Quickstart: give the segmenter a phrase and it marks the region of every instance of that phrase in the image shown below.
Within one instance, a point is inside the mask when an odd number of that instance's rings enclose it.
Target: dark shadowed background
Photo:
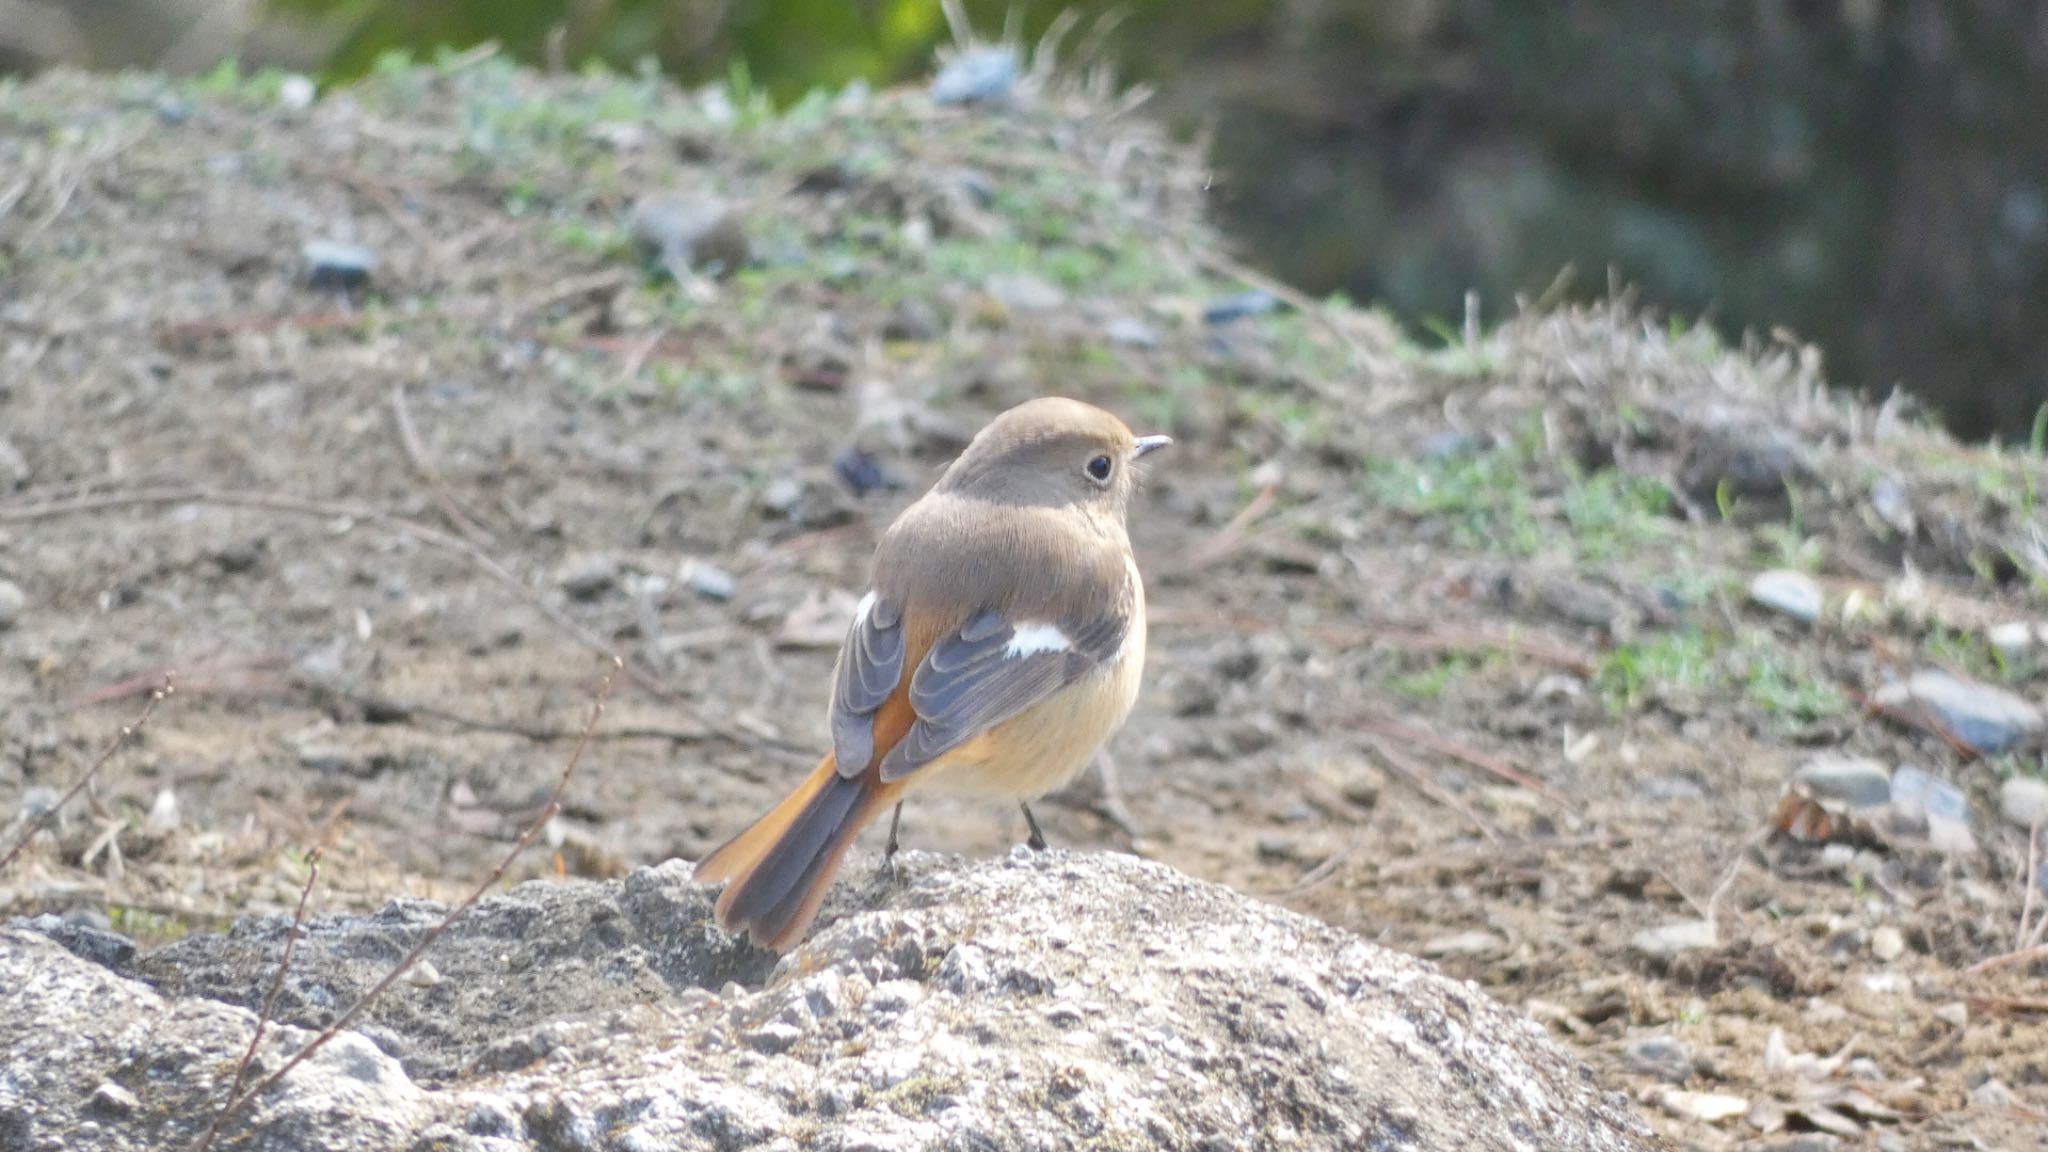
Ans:
[[[1465,289],[1478,288],[1491,320],[1517,295],[1599,296],[1618,278],[1670,313],[1707,317],[1729,333],[1785,328],[1826,348],[1832,378],[1880,395],[1899,384],[1930,402],[1960,435],[2026,439],[2048,392],[2048,10],[2023,0],[1672,0],[1654,5],[1621,0],[1124,0],[1119,4],[965,0],[976,29],[1038,41],[1064,10],[1079,18],[1061,41],[1062,59],[1113,64],[1125,78],[1157,87],[1156,110],[1182,131],[1211,139],[1217,212],[1250,258],[1308,289],[1382,303],[1415,327],[1460,315]],[[571,67],[595,60],[626,67],[650,55],[686,82],[735,81],[790,100],[815,87],[920,78],[951,31],[933,0],[97,0],[0,0],[0,69],[28,69],[59,61],[204,70],[226,56],[346,78],[393,49],[419,54],[491,40],[525,61]]]

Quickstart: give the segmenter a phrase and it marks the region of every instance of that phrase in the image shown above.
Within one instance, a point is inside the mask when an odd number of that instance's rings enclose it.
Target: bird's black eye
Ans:
[[[1098,484],[1107,483],[1113,471],[1113,461],[1109,455],[1097,455],[1088,461],[1085,467],[1088,476]]]

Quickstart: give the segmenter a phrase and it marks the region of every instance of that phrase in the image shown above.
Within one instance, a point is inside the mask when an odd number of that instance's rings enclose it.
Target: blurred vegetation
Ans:
[[[1659,306],[1731,331],[1787,329],[1826,348],[1832,378],[1881,394],[1900,384],[1934,404],[1958,434],[2023,440],[2048,390],[2048,135],[2048,10],[2030,0],[1772,0],[1755,4],[1565,0],[962,0],[959,7],[980,34],[1038,41],[1065,11],[1079,17],[1059,56],[1110,63],[1160,92],[1153,107],[1181,130],[1210,140],[1218,213],[1254,259],[1309,290],[1383,303],[1418,327],[1460,313],[1464,290],[1478,288],[1493,319],[1575,270],[1563,293],[1582,299],[1607,292],[1611,273]],[[650,57],[688,84],[728,80],[788,104],[814,88],[918,79],[952,35],[938,0],[269,0],[270,14],[300,20],[334,79],[361,73],[388,49],[463,48],[490,39],[532,64],[632,66]],[[103,0],[109,6],[201,4],[201,0]]]

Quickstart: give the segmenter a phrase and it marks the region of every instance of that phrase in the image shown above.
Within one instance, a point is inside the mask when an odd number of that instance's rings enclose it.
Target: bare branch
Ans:
[[[175,689],[172,673],[165,673],[161,687],[152,692],[142,711],[132,723],[123,726],[117,736],[110,742],[59,800],[30,819],[21,836],[0,859],[0,871],[4,871],[24,850],[34,837],[48,825],[65,806],[85,789],[104,766],[123,745],[145,727],[159,706]]]
[[[209,1133],[193,1146],[192,1152],[207,1152],[215,1132],[256,1099],[276,1087],[283,1079],[366,1013],[385,992],[417,964],[442,935],[472,909],[502,879],[514,862],[536,841],[550,820],[559,813],[568,787],[610,698],[615,673],[623,669],[622,660],[612,657],[613,670],[606,673],[595,690],[593,704],[582,733],[545,805],[498,864],[462,901],[453,907],[363,996],[268,1077],[227,1100]]]

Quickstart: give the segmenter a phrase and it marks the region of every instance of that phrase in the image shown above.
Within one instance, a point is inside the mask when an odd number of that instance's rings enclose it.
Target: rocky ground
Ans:
[[[876,535],[988,414],[1046,391],[1084,396],[1176,438],[1133,519],[1153,599],[1153,664],[1111,768],[1040,814],[1063,847],[1140,854],[1423,956],[1535,1017],[1681,1148],[2026,1147],[2048,1123],[2047,969],[2025,830],[2042,812],[2043,599],[2048,577],[2040,450],[1964,447],[1923,426],[1905,401],[1866,408],[1829,395],[1817,351],[1777,337],[1735,348],[1622,300],[1591,312],[1494,305],[1418,345],[1369,312],[1300,300],[1243,272],[1204,225],[1202,172],[1108,94],[1031,76],[998,107],[856,91],[773,114],[744,90],[683,94],[643,77],[538,78],[480,54],[381,72],[343,93],[226,71],[198,82],[57,75],[0,90],[0,793],[4,853],[175,670],[176,693],[0,876],[0,908],[118,930],[148,947],[294,906],[321,847],[315,910],[372,909],[399,895],[452,897],[484,878],[551,794],[610,651],[629,663],[559,815],[513,875],[602,876],[705,851],[790,785],[823,741],[822,687]],[[1023,835],[1013,811],[925,802],[905,815],[910,845],[990,857]]]

